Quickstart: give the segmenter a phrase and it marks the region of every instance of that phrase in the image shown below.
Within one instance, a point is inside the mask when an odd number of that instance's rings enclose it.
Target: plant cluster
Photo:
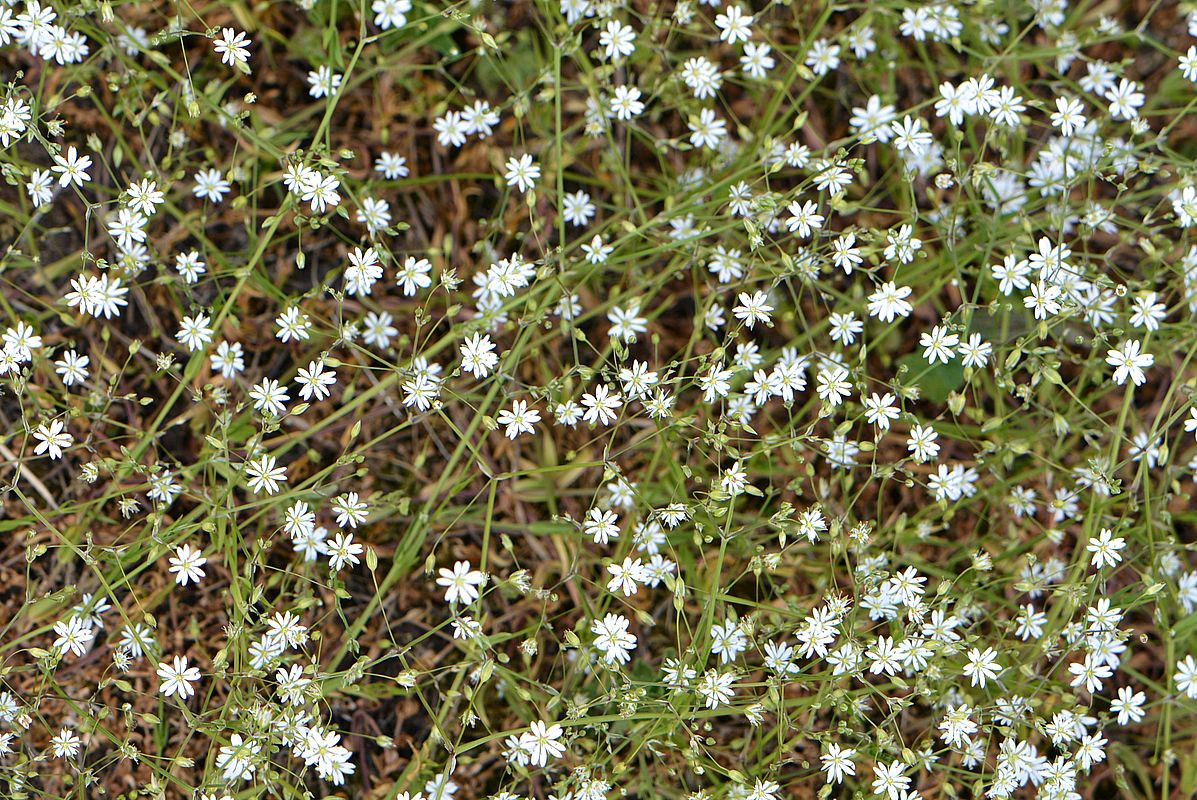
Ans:
[[[670,800],[1166,797],[1197,793],[1197,512],[1197,324],[1197,12],[1171,2],[1019,0],[746,3],[741,0],[479,0],[443,5],[406,0],[280,0],[197,3],[0,1],[0,478],[3,482],[0,639],[0,793],[9,798],[276,798]]]

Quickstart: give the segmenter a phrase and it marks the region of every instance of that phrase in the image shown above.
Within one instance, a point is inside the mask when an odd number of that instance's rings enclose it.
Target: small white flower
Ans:
[[[33,435],[38,442],[33,451],[37,455],[48,454],[51,459],[60,459],[65,449],[71,446],[74,440],[72,435],[65,430],[65,426],[61,420],[55,419],[48,424],[41,424],[34,430]]]
[[[1135,387],[1141,385],[1147,380],[1143,369],[1154,365],[1154,355],[1141,352],[1142,344],[1137,340],[1127,340],[1117,349],[1111,349],[1107,351],[1106,363],[1116,368],[1112,377],[1115,384],[1123,385],[1129,377]]]
[[[279,490],[281,484],[286,482],[287,476],[285,467],[278,466],[276,458],[270,455],[263,455],[246,463],[244,471],[248,479],[247,485],[254,494],[264,491],[269,495],[275,495]]]
[[[436,584],[445,588],[445,600],[449,603],[460,603],[464,605],[470,604],[480,596],[478,588],[485,580],[485,576],[482,572],[473,569],[469,561],[457,561],[452,569],[440,568]]]
[[[505,436],[513,440],[522,434],[534,432],[534,427],[541,419],[539,411],[529,407],[527,402],[522,400],[514,400],[511,409],[503,409],[497,416],[497,423],[506,427]]]
[[[715,17],[715,25],[720,31],[719,39],[733,45],[740,41],[747,42],[752,36],[752,24],[754,20],[753,15],[747,14],[739,5],[733,6],[728,5],[724,11]]]
[[[157,666],[157,674],[162,680],[159,692],[168,697],[178,693],[180,699],[185,700],[195,693],[195,689],[191,684],[199,681],[201,677],[198,667],[188,666],[188,658],[175,655],[172,663],[162,662]]]
[[[1077,129],[1084,127],[1086,119],[1083,113],[1084,107],[1078,99],[1061,97],[1056,99],[1055,104],[1057,110],[1051,114],[1050,120],[1053,127],[1060,128],[1062,135],[1069,138]]]
[[[202,568],[209,561],[200,551],[192,549],[189,544],[184,544],[175,550],[175,555],[169,559],[169,572],[175,574],[176,582],[181,586],[185,586],[190,582],[198,583],[206,574]]]
[[[92,166],[92,159],[87,154],[79,155],[76,147],[72,145],[68,148],[66,157],[54,156],[55,164],[50,168],[54,172],[59,173],[59,185],[65,187],[73,183],[79,187],[91,179],[87,171]]]
[[[591,625],[591,630],[595,635],[594,646],[603,656],[604,661],[609,664],[626,663],[630,660],[630,653],[636,647],[637,637],[628,632],[629,620],[621,615],[609,613],[601,620],[594,620]]]
[[[476,333],[466,339],[459,349],[462,357],[462,369],[471,373],[477,378],[483,378],[490,374],[498,362],[498,355],[494,353],[495,346],[488,335]]]
[[[997,652],[993,647],[988,647],[983,651],[974,647],[969,651],[967,663],[963,669],[963,674],[971,679],[972,685],[976,687],[984,687],[988,681],[995,680],[1002,670],[997,658]]]
[[[253,41],[248,39],[245,33],[236,31],[232,28],[223,28],[220,34],[214,41],[213,50],[220,56],[222,63],[232,66],[246,63],[250,57],[248,47]]]
[[[518,158],[512,157],[508,159],[505,166],[506,170],[504,177],[508,186],[523,192],[530,192],[541,175],[541,169],[534,161],[530,154],[525,153]]]
[[[530,763],[535,766],[543,767],[550,758],[560,758],[565,752],[565,746],[559,741],[565,732],[560,724],[549,724],[543,721],[536,720],[529,725],[529,731],[520,736],[520,745],[526,754]]]

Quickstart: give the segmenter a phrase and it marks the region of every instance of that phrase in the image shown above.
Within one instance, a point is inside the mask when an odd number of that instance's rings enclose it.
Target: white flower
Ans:
[[[966,343],[959,344],[958,352],[961,357],[962,365],[966,367],[981,368],[985,367],[992,352],[992,345],[982,340],[981,335],[973,332]]]
[[[550,725],[544,721],[536,720],[529,725],[530,730],[520,736],[520,745],[532,765],[542,767],[546,764],[549,758],[559,758],[565,753],[565,746],[558,740],[565,734],[562,726],[558,724]]]
[[[89,621],[77,614],[66,620],[60,620],[54,624],[54,631],[57,636],[53,646],[64,656],[68,651],[77,656],[83,655],[94,638],[95,633]]]
[[[299,369],[295,382],[300,385],[299,396],[305,400],[321,400],[331,395],[330,387],[335,385],[337,378],[336,373],[330,370],[326,370],[323,361],[311,361],[307,367]]]
[[[51,167],[51,171],[59,173],[59,185],[65,187],[73,183],[79,187],[91,179],[87,171],[92,166],[92,159],[87,155],[79,155],[76,146],[68,147],[66,159],[60,156],[54,156],[55,164]]]
[[[738,678],[731,672],[720,672],[715,669],[709,669],[702,675],[694,689],[704,698],[706,707],[712,709],[730,703],[734,696],[733,685]]]
[[[745,74],[758,80],[763,80],[769,71],[776,65],[776,60],[771,56],[772,51],[770,45],[749,42],[744,45],[743,54],[740,59],[740,63]]]
[[[1177,690],[1183,693],[1190,698],[1197,698],[1197,662],[1192,655],[1187,655],[1184,660],[1178,663],[1173,677]]]
[[[609,664],[626,663],[630,660],[630,653],[636,647],[637,637],[628,632],[629,620],[621,615],[609,613],[601,620],[594,620],[591,625],[591,630],[595,635],[594,646],[603,656],[605,662]]]
[[[1117,349],[1111,349],[1107,351],[1106,363],[1116,368],[1111,379],[1118,385],[1123,385],[1129,377],[1135,386],[1142,385],[1146,380],[1144,369],[1154,365],[1154,355],[1141,352],[1142,344],[1137,340],[1127,340]]]
[[[592,425],[596,424],[609,425],[616,420],[618,409],[623,405],[623,397],[617,393],[612,393],[609,387],[604,384],[597,387],[593,393],[584,393],[581,399],[581,405],[586,409],[583,415],[583,420]]]
[[[1184,55],[1179,58],[1179,68],[1183,76],[1191,82],[1197,82],[1197,46],[1190,46]]]
[[[202,555],[201,551],[192,549],[189,544],[184,544],[175,550],[175,555],[169,559],[169,572],[174,573],[176,581],[180,586],[184,586],[191,582],[198,583],[206,574],[202,568],[207,563],[208,559]]]
[[[135,182],[130,185],[127,191],[128,196],[127,205],[131,210],[136,211],[148,216],[152,216],[156,212],[157,206],[165,202],[165,194],[157,188],[156,182],[146,178],[139,182]]]
[[[1142,692],[1137,692],[1131,687],[1125,686],[1119,688],[1117,698],[1110,703],[1111,710],[1117,714],[1117,720],[1120,725],[1126,725],[1140,722],[1145,715],[1142,706],[1146,700],[1146,695]]]
[[[616,513],[595,508],[590,510],[583,525],[583,529],[586,535],[591,536],[596,544],[607,544],[610,540],[619,538],[618,518]]]
[[[786,222],[787,229],[791,232],[796,232],[801,237],[809,237],[812,231],[822,228],[825,217],[816,213],[817,207],[813,201],[807,201],[801,205],[795,201],[789,205],[787,209],[791,216]]]
[[[246,463],[244,470],[248,480],[247,485],[255,495],[263,491],[270,495],[275,495],[279,490],[280,484],[286,482],[287,475],[285,467],[278,466],[275,456],[265,454]]]
[[[730,467],[724,470],[720,479],[720,488],[733,498],[744,493],[748,485],[748,477],[740,462],[737,462]]]
[[[74,440],[72,435],[66,431],[63,422],[58,419],[54,419],[47,425],[42,423],[34,430],[33,435],[38,442],[33,451],[37,455],[48,454],[51,459],[59,459],[66,448],[70,447]]]
[[[988,681],[995,680],[1002,670],[997,658],[997,652],[993,647],[988,647],[983,651],[974,647],[969,651],[968,660],[962,671],[965,676],[970,678],[973,686],[984,687]]]
[[[60,375],[64,385],[69,387],[86,380],[90,374],[87,368],[90,363],[90,358],[85,355],[81,355],[74,350],[64,351],[62,358],[55,362],[55,371]]]
[[[715,150],[720,144],[726,135],[727,130],[725,121],[717,118],[714,111],[708,108],[702,108],[696,118],[692,118],[687,124],[691,132],[690,142],[694,147],[705,148]]]
[[[832,742],[827,745],[826,751],[820,755],[821,769],[827,774],[826,783],[834,783],[841,784],[845,776],[852,776],[856,774],[855,765],[851,759],[857,754],[855,750],[842,748],[836,743]]]
[[[249,395],[254,404],[255,409],[262,413],[281,417],[286,410],[286,404],[290,398],[286,391],[278,381],[270,378],[264,378],[250,389]]]
[[[683,81],[692,92],[695,98],[700,100],[713,98],[721,85],[721,78],[718,66],[705,57],[700,56],[689,59],[684,63],[680,72]]]
[[[1050,120],[1053,127],[1060,128],[1063,136],[1070,137],[1076,130],[1085,126],[1086,119],[1083,113],[1084,107],[1078,99],[1061,97],[1056,99],[1055,103],[1057,110],[1051,114]]]
[[[483,139],[487,138],[492,134],[494,126],[499,125],[500,117],[497,111],[493,110],[486,101],[476,100],[473,104],[463,109],[461,116],[466,128],[466,133],[470,135],[476,135]]]
[[[347,564],[357,565],[361,561],[356,557],[365,551],[362,545],[353,541],[353,534],[338,533],[324,544],[324,552],[328,555],[330,568],[335,571],[339,571]]]
[[[231,379],[244,370],[244,353],[241,343],[222,341],[217,348],[217,352],[210,356],[210,362],[213,370],[220,373],[223,377]]]
[[[997,92],[990,105],[990,116],[997,125],[1005,127],[1016,127],[1020,122],[1020,113],[1027,110],[1022,97],[1016,93],[1012,86],[1003,86]]]
[[[734,661],[748,646],[748,639],[740,623],[729,618],[722,623],[711,627],[711,653],[720,656],[721,664],[728,664]]]
[[[530,154],[525,153],[518,158],[512,157],[508,159],[505,166],[506,171],[504,176],[508,186],[523,192],[530,192],[541,175],[540,167],[534,161]]]
[[[1123,560],[1120,552],[1125,546],[1125,539],[1121,537],[1114,537],[1110,529],[1102,528],[1096,538],[1091,538],[1086,545],[1086,550],[1092,554],[1091,565],[1099,569],[1106,565],[1112,567]]]
[[[411,11],[412,7],[410,0],[374,0],[370,9],[375,13],[374,24],[385,30],[393,28],[402,28],[406,23],[407,19],[406,14]]]
[[[910,778],[903,774],[906,768],[902,762],[895,761],[887,765],[877,763],[874,767],[875,778],[872,784],[874,795],[886,795],[890,800],[902,800],[910,784]]]
[[[377,251],[371,247],[363,251],[356,246],[347,256],[350,263],[344,272],[347,294],[353,296],[370,295],[374,284],[384,275]]]
[[[343,76],[332,72],[329,66],[323,64],[313,71],[309,71],[307,78],[310,87],[309,94],[314,98],[330,97],[336,93],[340,87]]]
[[[51,739],[51,749],[55,757],[64,758],[74,758],[79,752],[81,745],[81,740],[75,733],[63,727],[57,735]]]
[[[483,378],[490,374],[498,362],[498,355],[494,353],[495,346],[488,335],[476,333],[469,337],[465,341],[459,348],[462,358],[462,369],[471,373],[477,378]]]
[[[633,558],[629,556],[620,564],[614,563],[607,565],[607,570],[612,576],[607,585],[608,591],[620,593],[625,596],[630,596],[636,593],[640,584],[647,583],[649,576],[641,558]]]
[[[639,88],[620,85],[616,87],[612,96],[608,102],[611,115],[622,121],[627,121],[643,113],[645,106],[644,102],[640,100],[641,94]],[[593,213],[593,205],[590,212]]]
[[[944,327],[936,325],[930,333],[924,332],[920,337],[920,345],[924,347],[923,356],[930,365],[934,365],[937,361],[941,361],[945,364],[949,363],[954,356],[954,348],[959,342],[959,336],[954,333],[949,333]]]
[[[232,28],[223,28],[220,34],[214,41],[214,51],[221,56],[222,63],[232,66],[236,64],[243,64],[248,61],[249,55],[248,47],[253,41],[248,39],[245,33],[236,31]]]
[[[1048,284],[1041,280],[1030,286],[1030,295],[1023,298],[1025,308],[1033,310],[1034,317],[1038,320],[1044,320],[1059,313],[1061,309],[1061,305],[1059,301],[1061,294],[1060,288],[1053,284]]]
[[[434,121],[433,128],[437,135],[437,140],[440,145],[446,147],[460,147],[465,144],[467,135],[468,125],[462,118],[460,112],[454,111],[449,111]]]
[[[830,43],[826,38],[820,38],[813,42],[807,52],[807,57],[804,62],[812,71],[815,75],[822,76],[837,68],[841,62],[839,56],[841,49],[840,45]]]
[[[730,44],[735,44],[739,41],[747,42],[753,36],[751,27],[754,20],[753,15],[746,14],[740,6],[727,6],[724,12],[715,16],[715,25],[720,31],[719,39]]]
[[[738,294],[738,305],[733,308],[732,312],[734,317],[743,321],[748,329],[752,329],[757,321],[767,324],[771,324],[771,315],[775,308],[767,303],[768,298],[764,292],[759,291],[750,296],[743,292]]]
[[[504,409],[497,416],[497,423],[506,427],[505,436],[513,440],[523,433],[533,433],[535,424],[539,422],[541,418],[538,410],[528,407],[527,401],[519,400],[514,400],[510,410]]]
[[[892,393],[886,393],[880,396],[874,392],[870,397],[863,401],[866,413],[866,420],[871,424],[876,425],[878,429],[884,431],[889,429],[891,421],[898,419],[900,412],[894,404],[896,399]]]
[[[912,154],[919,155],[926,151],[933,141],[930,132],[926,130],[923,120],[907,115],[900,121],[893,121],[890,126],[893,136],[893,144],[900,151],[908,151]]]
[[[350,492],[340,495],[333,499],[332,504],[336,517],[336,524],[342,528],[349,527],[356,528],[368,518],[369,513],[368,504],[360,499],[359,492]]]
[[[609,331],[609,336],[628,342],[633,341],[639,333],[647,332],[647,319],[640,315],[640,303],[633,303],[625,309],[617,306],[613,307],[606,317],[611,324]]]
[[[1141,91],[1142,85],[1123,78],[1118,85],[1107,90],[1104,94],[1105,99],[1109,101],[1109,109],[1111,116],[1115,119],[1129,120],[1138,116],[1138,109],[1145,103],[1145,96]]]
[[[311,181],[303,186],[301,198],[303,202],[308,202],[313,213],[322,213],[330,206],[337,206],[340,202],[340,194],[336,191],[340,184],[339,179],[333,175],[321,175],[317,174]]]
[[[445,600],[449,603],[460,603],[467,605],[477,599],[480,595],[478,588],[485,580],[485,576],[482,572],[473,569],[469,561],[457,561],[452,570],[443,568],[439,569],[439,576],[436,580],[437,585],[445,587]]]
[[[382,174],[388,180],[393,180],[410,175],[410,170],[405,157],[384,150],[376,159],[374,169]]]
[[[1107,665],[1100,662],[1091,652],[1080,662],[1069,663],[1069,672],[1074,676],[1069,685],[1075,688],[1082,687],[1091,694],[1098,692],[1102,689],[1103,681],[1112,675],[1112,669]]]
[[[846,368],[839,366],[834,366],[822,369],[816,374],[816,392],[820,399],[834,407],[840,405],[843,401],[851,396],[851,384],[849,380],[849,373]]]
[[[214,203],[220,203],[224,195],[230,191],[231,183],[223,177],[219,170],[213,169],[198,171],[194,176],[195,182],[192,192],[197,198],[209,200]]]
[[[230,737],[230,744],[220,747],[216,759],[216,766],[223,771],[225,781],[242,780],[248,780],[252,778],[257,769],[256,759],[261,749],[261,744],[251,739],[247,740],[237,733],[233,733]]]
[[[595,216],[596,208],[591,201],[591,195],[585,191],[579,190],[565,196],[563,203],[562,213],[566,222],[576,227],[585,226]]]
[[[310,336],[310,322],[308,317],[300,312],[298,308],[292,307],[285,309],[275,320],[275,324],[280,328],[275,337],[284,343],[294,340],[307,340]]]
[[[1168,312],[1167,306],[1163,303],[1157,303],[1158,296],[1157,292],[1148,292],[1136,297],[1133,306],[1133,312],[1129,322],[1135,327],[1142,327],[1151,332],[1159,330],[1160,324],[1165,318]]]
[[[630,26],[626,26],[615,20],[609,20],[600,34],[599,43],[603,50],[605,57],[610,60],[620,60],[625,57],[630,56],[635,49],[635,30]]]
[[[162,680],[159,692],[168,697],[178,693],[180,699],[185,700],[195,693],[195,689],[191,684],[199,681],[201,676],[198,668],[189,666],[187,657],[175,655],[172,663],[160,662],[157,668],[157,674]]]
[[[429,276],[433,266],[428,259],[408,256],[399,270],[395,280],[396,284],[401,287],[405,296],[412,297],[416,295],[418,290],[430,287],[433,279]]]
[[[30,172],[29,179],[24,186],[34,208],[39,208],[51,202],[54,196],[52,187],[53,178],[49,170],[35,169]],[[9,132],[0,127],[0,141],[0,145],[8,146],[4,139]],[[0,125],[1,127],[4,119],[0,117]]]
[[[849,122],[850,126],[860,135],[862,143],[869,143],[873,141],[888,142],[892,137],[892,130],[890,124],[896,117],[894,106],[884,104],[878,95],[871,95],[863,107],[854,107]]]
[[[867,308],[870,316],[878,317],[882,322],[891,323],[897,317],[907,317],[913,310],[913,306],[905,299],[911,295],[912,291],[910,287],[897,287],[894,282],[885,282],[875,291],[869,295]]]

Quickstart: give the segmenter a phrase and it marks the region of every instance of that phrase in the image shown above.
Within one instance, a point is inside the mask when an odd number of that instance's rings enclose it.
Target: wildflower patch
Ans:
[[[0,0],[0,794],[7,798],[369,798],[373,800],[706,800],[1161,797],[1192,795],[1197,653],[1194,481],[1197,468],[1197,183],[1192,158],[1197,11],[1173,2],[703,2],[315,0],[180,4]]]

